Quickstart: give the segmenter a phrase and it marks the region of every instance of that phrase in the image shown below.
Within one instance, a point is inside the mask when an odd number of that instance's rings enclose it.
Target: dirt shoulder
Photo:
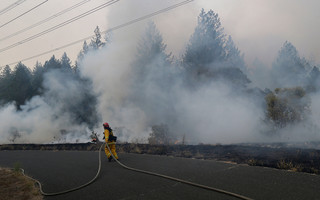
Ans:
[[[20,172],[4,168],[0,168],[0,196],[2,200],[21,200],[25,199],[32,200],[42,200],[43,198],[39,191],[39,189],[35,187],[35,182],[25,176]]]

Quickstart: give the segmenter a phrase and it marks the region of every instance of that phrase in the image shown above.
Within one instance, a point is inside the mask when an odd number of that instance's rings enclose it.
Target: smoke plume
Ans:
[[[164,50],[152,57],[142,57],[150,51],[143,52],[139,45],[145,29],[138,26],[121,32],[114,32],[110,43],[98,51],[89,51],[78,65],[81,79],[75,78],[59,71],[52,70],[46,73],[43,86],[45,91],[43,96],[35,96],[17,111],[13,103],[2,107],[0,111],[0,143],[14,142],[19,143],[33,142],[37,143],[60,142],[87,142],[92,130],[102,134],[102,122],[109,122],[121,142],[147,142],[152,126],[164,124],[169,128],[170,132],[178,141],[183,139],[189,144],[208,143],[212,144],[221,143],[268,142],[292,142],[310,140],[319,140],[318,127],[320,116],[319,93],[315,92],[310,95],[310,114],[308,118],[296,124],[291,124],[280,130],[275,130],[265,122],[266,114],[266,103],[264,98],[267,93],[264,89],[269,87],[272,91],[277,87],[298,86],[303,83],[306,87],[310,69],[300,70],[298,78],[294,77],[295,73],[288,71],[292,65],[300,67],[309,66],[304,59],[300,58],[295,48],[286,43],[294,51],[292,55],[286,55],[293,52],[287,52],[284,46],[272,69],[266,70],[260,66],[256,70],[246,69],[242,59],[232,59],[232,65],[226,70],[222,68],[229,64],[223,60],[208,62],[202,71],[194,73],[202,75],[196,78],[201,84],[190,84],[191,77],[185,74],[185,69],[180,60],[167,53],[164,45],[149,48],[152,50],[158,48]],[[289,72],[292,74],[287,85],[282,78],[279,84],[274,80],[276,71],[278,76],[283,77]],[[244,87],[249,81],[244,79],[246,74],[253,82]],[[218,66],[213,70],[206,70],[206,66]],[[233,54],[241,58],[240,53],[237,48]],[[289,56],[296,57],[296,63],[287,63],[292,61]],[[242,86],[236,79],[245,80]],[[208,81],[208,74],[216,79]],[[206,44],[214,41],[202,41]],[[233,66],[240,66],[242,71]],[[262,76],[267,71],[269,76]],[[225,80],[225,76],[229,76],[229,80]],[[230,53],[225,56],[234,56]]]

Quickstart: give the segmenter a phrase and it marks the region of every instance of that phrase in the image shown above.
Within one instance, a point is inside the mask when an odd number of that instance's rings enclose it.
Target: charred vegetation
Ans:
[[[202,144],[198,145],[175,145],[143,144],[127,143],[117,144],[117,151],[121,153],[128,153],[147,154],[189,158],[221,161],[237,163],[238,164],[247,164],[251,166],[260,166],[287,170],[291,170],[297,172],[303,172],[315,174],[320,174],[320,143],[313,142],[311,143],[304,143],[304,148],[300,147],[293,147],[289,144],[284,143],[262,144],[251,144],[215,145],[206,145]],[[101,143],[66,143],[62,144],[8,144],[0,145],[0,151],[15,150],[38,150],[61,151],[98,151]]]

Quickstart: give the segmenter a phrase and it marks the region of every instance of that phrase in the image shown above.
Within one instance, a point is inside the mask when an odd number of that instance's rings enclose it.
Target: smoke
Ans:
[[[311,96],[311,115],[300,123],[292,124],[280,130],[276,130],[266,124],[266,104],[263,91],[257,88],[253,88],[246,90],[241,90],[228,82],[221,79],[201,84],[195,89],[186,84],[182,68],[176,63],[169,65],[161,59],[163,55],[157,55],[143,68],[139,69],[135,68],[139,39],[135,38],[128,41],[128,35],[122,34],[112,40],[110,44],[99,52],[88,55],[81,66],[82,75],[92,80],[95,93],[99,94],[98,109],[104,121],[108,121],[113,127],[123,127],[116,133],[121,135],[121,141],[134,142],[132,141],[147,142],[152,126],[164,124],[168,125],[171,133],[179,140],[185,137],[186,142],[190,144],[207,143],[213,144],[218,143],[267,142],[299,142],[319,139],[317,122],[320,118],[317,103],[318,95]],[[134,35],[142,35],[139,28]],[[297,79],[296,85],[300,84]],[[249,90],[258,92],[249,92]]]
[[[161,55],[155,56],[145,68],[137,70],[133,65],[137,55],[138,40],[128,40],[128,36],[124,33],[121,37],[113,38],[112,42],[106,47],[98,52],[88,54],[81,64],[80,69],[83,76],[92,80],[94,92],[98,94],[98,111],[104,121],[108,121],[112,127],[124,127],[118,134],[122,135],[120,140],[130,142],[135,141],[146,142],[153,125],[166,124],[179,141],[185,136],[187,142],[191,144],[204,143],[233,143],[255,141],[260,140],[259,127],[264,114],[259,99],[257,103],[251,99],[250,95],[234,91],[233,87],[222,81],[205,84],[196,90],[191,89],[184,85],[184,77],[179,66],[169,66],[161,59]],[[141,30],[137,30],[141,35]]]
[[[208,143],[212,144],[221,143],[302,141],[319,139],[318,128],[320,117],[320,94],[316,93],[311,96],[311,113],[308,119],[301,122],[276,131],[270,135],[270,127],[264,122],[265,118],[266,106],[263,92],[258,88],[239,89],[227,81],[221,80],[206,82],[194,88],[187,84],[183,69],[178,62],[168,63],[163,61],[163,55],[155,55],[141,70],[134,65],[138,53],[137,49],[139,41],[144,29],[141,25],[114,33],[110,43],[98,51],[90,51],[79,64],[80,75],[83,81],[56,70],[46,72],[44,86],[45,92],[43,96],[35,96],[23,106],[20,111],[16,111],[14,104],[7,105],[0,110],[0,143],[14,142],[18,143],[31,142],[39,143],[56,142],[88,142],[91,129],[99,133],[103,132],[101,124],[106,121],[111,125],[121,142],[147,142],[153,125],[166,124],[173,135],[179,140],[185,139],[188,144]],[[270,68],[257,64],[257,71],[251,71],[249,78],[253,81],[251,85],[273,89],[277,86]],[[275,65],[280,68],[291,57],[285,55],[283,60]],[[295,85],[294,76],[290,81],[290,86]],[[281,70],[281,76],[285,75],[288,69]],[[259,94],[250,93],[248,89],[255,91]],[[170,46],[175,46],[175,42],[171,42]],[[300,65],[305,64],[299,58]],[[287,85],[283,82],[280,87]],[[80,119],[79,116],[87,116]],[[181,49],[181,53],[186,49]],[[244,63],[239,63],[240,67]]]
[[[88,141],[89,126],[92,126],[92,123],[96,123],[96,116],[91,113],[94,109],[96,103],[93,98],[91,103],[85,101],[91,98],[86,98],[89,93],[86,85],[68,74],[58,70],[51,70],[44,75],[44,81],[43,86],[45,91],[43,95],[34,97],[24,105],[21,106],[21,110],[17,111],[14,103],[2,107],[0,113],[0,139],[1,143],[7,143],[11,142],[20,143],[31,143],[70,142],[84,142]],[[81,115],[87,117],[87,119],[80,119],[76,117]],[[88,113],[85,112],[89,109]]]
[[[128,95],[132,89],[131,84],[132,80],[131,63],[135,55],[136,47],[135,40],[128,40],[125,34],[122,38],[119,34],[108,46],[98,52],[93,52],[88,54],[80,65],[81,74],[92,81],[94,93],[99,94],[97,109],[104,121],[108,121],[112,127],[125,127],[129,130],[125,136],[126,140],[130,141],[140,138],[148,137],[148,128],[146,125],[147,117],[143,111],[138,107],[133,105],[127,101]],[[97,130],[98,132],[103,130]]]
[[[1,137],[0,139],[1,143],[15,142],[16,143],[46,143],[54,141],[66,141],[75,142],[76,140],[81,141],[85,141],[81,133],[85,132],[87,127],[76,126],[72,126],[69,116],[63,115],[57,115],[59,112],[55,109],[54,104],[52,107],[46,103],[43,98],[35,97],[22,107],[22,111],[17,112],[15,106],[12,104],[5,107],[1,109],[0,115],[1,123],[0,125]],[[64,135],[65,131],[63,130],[68,130],[69,135]]]
[[[196,92],[190,92],[186,89],[183,95],[179,95],[179,122],[182,127],[184,127],[184,131],[193,143],[208,143],[212,144],[219,143],[229,143],[250,142],[258,140],[259,125],[263,117],[263,113],[262,109],[253,104],[251,100],[243,95],[235,95],[233,90],[229,86],[222,83],[213,83],[207,86],[204,86]]]

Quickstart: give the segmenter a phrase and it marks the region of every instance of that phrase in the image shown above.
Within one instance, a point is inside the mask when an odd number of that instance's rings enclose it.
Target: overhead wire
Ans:
[[[130,170],[146,174],[160,177],[175,181],[193,186],[221,193],[241,199],[246,200],[250,200],[252,199],[241,195],[216,188],[187,181],[169,176],[156,173],[135,168],[129,167],[123,164],[116,159],[112,153],[111,154],[115,161],[124,168]],[[144,16],[143,17],[137,18],[128,22],[112,28],[102,32],[102,33],[106,33],[132,24],[162,13],[178,7],[191,2],[194,0],[187,0],[180,3],[171,6],[161,10],[155,12]],[[102,144],[99,150],[99,165],[98,170],[94,178],[87,183],[86,183],[82,185],[65,191],[54,193],[47,193],[43,192],[41,184],[38,180],[31,178],[39,184],[40,190],[43,195],[48,196],[53,196],[63,194],[77,190],[87,186],[95,181],[100,173],[101,167],[101,150],[103,145]],[[79,42],[80,41],[86,40],[92,37],[92,36],[86,38],[63,46],[64,47],[72,45]],[[109,147],[107,143],[106,146],[111,153],[111,151]],[[115,2],[120,1],[118,0]]]
[[[135,19],[130,21],[114,27],[107,30],[100,32],[103,34],[105,34],[109,32],[114,31],[133,24],[144,20],[155,16],[181,6],[192,2],[193,0],[186,0],[181,2],[165,8],[141,17]],[[11,65],[16,64],[20,62],[26,61],[43,55],[56,51],[60,50],[65,48],[79,43],[87,40],[95,36],[96,35],[91,35],[89,36],[70,43],[64,45],[41,53],[33,56],[22,59],[18,61],[13,62],[6,65]]]
[[[72,10],[92,0],[84,0],[72,6],[57,13],[47,18],[36,23],[25,28],[21,30],[4,37],[0,39],[0,41],[2,41],[13,37],[14,36],[18,35],[22,33],[38,26],[55,18]]]
[[[0,11],[0,15],[1,15],[11,10],[17,6],[21,4],[27,0],[19,0],[14,3],[5,8]]]
[[[39,7],[45,3],[49,1],[47,0],[44,1],[37,5],[25,12],[16,17],[1,25],[0,24],[0,28],[1,28],[14,21],[18,19],[26,14]]]
[[[128,22],[114,27],[105,31],[102,32],[100,32],[104,34],[111,31],[116,30],[121,28],[135,23],[146,19],[157,15],[162,13],[173,9],[181,6],[191,2],[195,0],[187,0],[182,2],[181,2],[168,7],[157,11],[152,13],[135,19]]]
[[[27,38],[18,42],[1,49],[0,48],[0,53],[8,50],[12,48],[30,41],[35,39],[41,36],[51,32],[62,27],[67,25],[84,17],[91,14],[96,12],[117,2],[121,0],[111,0],[90,10],[77,16],[70,19],[59,24],[48,29],[37,34]]]

